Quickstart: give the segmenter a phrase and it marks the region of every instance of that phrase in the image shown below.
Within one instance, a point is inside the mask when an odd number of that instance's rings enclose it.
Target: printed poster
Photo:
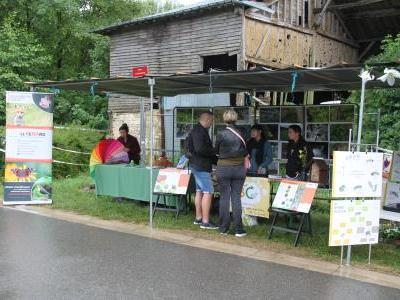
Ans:
[[[391,181],[400,182],[400,152],[394,152],[393,155],[392,163],[391,167],[390,178]]]
[[[362,152],[355,152],[335,151],[333,157],[333,167],[332,196],[336,198],[345,197],[382,197],[382,177],[383,155],[382,153]]]
[[[246,177],[246,179],[242,190],[241,201],[244,215],[256,216],[260,217],[269,218],[270,198],[270,183],[268,178],[256,177]]]
[[[291,180],[282,180],[280,184],[276,195],[272,205],[273,208],[283,209],[293,211],[305,213],[309,213],[316,192],[318,187],[317,183],[297,181]]]
[[[19,92],[14,92],[8,91],[6,94],[6,139],[4,197],[4,205],[27,204],[47,204],[52,202],[51,198],[52,188],[52,147],[53,125],[53,94],[43,93]]]
[[[384,205],[391,205],[400,203],[400,183],[392,182],[387,182],[386,187],[385,197]]]
[[[174,168],[167,168],[165,169],[161,169],[157,177],[154,189],[154,193],[172,194],[181,195],[186,195],[190,180],[190,170],[185,170]]]
[[[329,246],[344,246],[351,245],[374,244],[378,243],[379,229],[380,205],[380,200],[331,200],[330,218],[329,239]]]

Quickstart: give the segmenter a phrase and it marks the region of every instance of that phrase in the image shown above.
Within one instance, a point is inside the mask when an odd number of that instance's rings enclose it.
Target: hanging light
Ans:
[[[389,86],[394,86],[395,82],[395,78],[400,79],[400,72],[395,69],[391,69],[385,68],[384,73],[385,74],[377,79],[383,82],[387,82]]]
[[[371,74],[368,70],[364,70],[366,71],[362,71],[359,76],[364,82],[367,82],[375,79],[375,76]]]

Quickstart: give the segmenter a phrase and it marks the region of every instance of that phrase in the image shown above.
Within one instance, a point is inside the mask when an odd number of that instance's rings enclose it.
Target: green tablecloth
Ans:
[[[96,166],[94,176],[97,195],[103,195],[115,197],[122,197],[137,200],[148,202],[150,201],[150,189],[149,185],[150,177],[150,168],[139,166],[135,166],[122,164],[106,165],[101,164]],[[167,205],[176,206],[176,197],[167,197]],[[153,168],[153,190],[156,179],[160,169]],[[188,187],[190,192],[194,191],[192,184]],[[153,202],[156,202],[157,195],[153,195]]]

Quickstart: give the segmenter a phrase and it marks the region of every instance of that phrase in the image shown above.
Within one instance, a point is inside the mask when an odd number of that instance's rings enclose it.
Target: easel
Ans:
[[[281,209],[272,208],[269,212],[274,213],[274,215],[270,230],[268,235],[268,239],[271,239],[274,231],[275,230],[291,233],[295,235],[294,246],[296,247],[298,244],[300,236],[302,232],[308,232],[312,237],[312,232],[311,217],[310,213],[305,213],[292,211]],[[300,222],[298,228],[293,228],[290,223],[288,219],[293,219],[298,216],[300,216]],[[278,216],[284,216],[286,220],[286,227],[276,225]],[[306,222],[308,226],[308,230],[306,231],[303,230],[303,227]]]
[[[157,195],[156,201],[152,213],[153,219],[156,212],[157,211],[175,212],[175,219],[177,220],[181,211],[185,211],[187,212],[188,205],[187,200],[187,195],[165,194],[167,193],[155,193],[155,195]],[[167,197],[174,197],[176,200],[175,208],[171,207],[169,207],[167,201]],[[165,205],[162,207],[158,206],[161,204]],[[162,203],[160,203],[160,200],[163,200]]]

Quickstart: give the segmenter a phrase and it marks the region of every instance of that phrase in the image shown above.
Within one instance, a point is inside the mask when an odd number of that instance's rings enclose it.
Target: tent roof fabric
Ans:
[[[199,74],[176,75],[161,77],[155,77],[154,96],[173,96],[181,94],[194,94],[217,93],[235,93],[249,91],[279,91],[288,92],[293,91],[297,92],[310,91],[336,91],[357,90],[361,88],[361,80],[359,76],[363,66],[339,66],[321,69],[300,69],[249,71],[227,72],[215,72]],[[56,82],[28,83],[34,87],[51,88],[67,90],[88,91],[94,90],[97,94],[111,92],[145,97],[149,96],[148,78],[118,78],[62,81]],[[387,88],[389,84],[375,80],[367,83],[367,88]],[[377,65],[371,70],[378,76],[382,75],[383,68]],[[400,87],[400,80],[396,80],[395,87]]]
[[[269,8],[269,6],[263,3],[241,0],[213,0],[209,1],[206,1],[193,5],[175,9],[169,11],[148,16],[116,24],[96,30],[93,32],[107,35],[112,33],[120,29],[123,29],[137,25],[147,23],[152,23],[164,19],[197,13],[207,10],[224,7],[233,6],[240,6],[248,8],[254,8],[259,9],[268,13],[274,13],[273,9]]]

